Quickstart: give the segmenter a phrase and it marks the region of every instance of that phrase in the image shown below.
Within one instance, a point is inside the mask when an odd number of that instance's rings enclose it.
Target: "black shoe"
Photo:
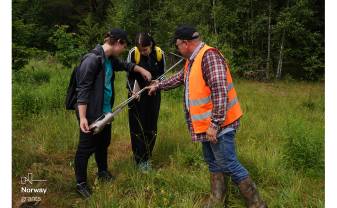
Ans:
[[[82,183],[76,185],[76,189],[79,194],[84,198],[87,199],[91,196],[92,192],[88,186],[86,182],[82,182]]]
[[[116,178],[108,171],[101,171],[97,173],[97,176],[99,181],[108,182],[112,181]]]

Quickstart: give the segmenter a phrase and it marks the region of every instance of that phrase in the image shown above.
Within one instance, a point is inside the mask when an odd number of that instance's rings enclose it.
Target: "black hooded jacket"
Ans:
[[[77,88],[76,86],[77,97],[76,114],[79,119],[78,108],[78,104],[86,104],[87,106],[86,117],[89,123],[89,124],[96,120],[103,112],[104,89],[105,79],[105,69],[104,58],[105,56],[104,51],[101,45],[97,45],[85,58],[76,72]],[[133,71],[135,64],[131,63],[121,62],[117,57],[110,57],[113,68],[113,72],[111,80],[112,90],[111,107],[114,103],[114,85],[115,71],[127,71],[129,72]]]

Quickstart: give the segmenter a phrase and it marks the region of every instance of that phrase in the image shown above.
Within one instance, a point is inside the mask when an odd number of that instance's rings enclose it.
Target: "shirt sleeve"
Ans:
[[[117,58],[112,58],[112,63],[114,71],[125,71],[132,72],[135,66],[135,63],[124,61],[122,61]]]
[[[211,97],[213,105],[211,116],[211,127],[218,130],[220,129],[221,125],[224,121],[226,116],[227,91],[226,87],[227,82],[226,73],[226,67],[225,60],[219,52],[215,49],[210,49],[205,53],[202,61],[202,65],[203,75],[204,79],[211,90]]]
[[[77,102],[79,103],[83,103],[85,104],[89,102],[90,93],[92,90],[96,76],[99,71],[100,67],[98,63],[98,59],[96,55],[92,54],[85,58],[78,69],[76,73],[77,85],[76,89],[77,93]]]
[[[183,69],[171,77],[167,79],[160,82],[158,88],[160,90],[167,90],[175,88],[183,84],[184,80],[184,69]]]

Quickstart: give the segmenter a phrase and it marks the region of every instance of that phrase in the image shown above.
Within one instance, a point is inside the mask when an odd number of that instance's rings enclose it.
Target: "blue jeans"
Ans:
[[[213,173],[223,172],[231,177],[234,183],[238,184],[241,181],[248,177],[249,173],[241,164],[238,160],[236,155],[235,148],[235,130],[226,133],[222,135],[217,138],[218,142],[215,144],[208,142],[202,142],[202,148],[205,162],[209,165],[209,171]]]

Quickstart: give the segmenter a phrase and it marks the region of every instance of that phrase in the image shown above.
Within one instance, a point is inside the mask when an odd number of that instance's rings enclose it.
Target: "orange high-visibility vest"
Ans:
[[[193,128],[195,133],[201,133],[206,132],[210,125],[211,121],[211,115],[213,106],[211,98],[211,91],[203,78],[202,67],[202,59],[206,51],[213,48],[205,44],[200,50],[195,58],[193,63],[190,69],[189,80],[189,110]],[[227,84],[226,88],[228,97],[226,102],[226,117],[224,122],[221,127],[227,126],[238,119],[243,115],[240,105],[238,101],[236,92],[234,88],[232,78],[229,69],[229,67],[226,62],[226,74]],[[184,75],[185,79],[188,71],[188,59],[185,66]]]

